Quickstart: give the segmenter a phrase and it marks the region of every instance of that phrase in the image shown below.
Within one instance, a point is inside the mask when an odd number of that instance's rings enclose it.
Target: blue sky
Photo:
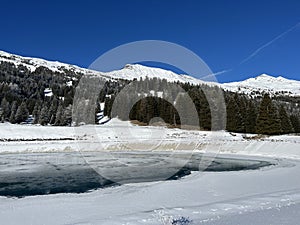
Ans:
[[[143,40],[162,40],[176,43],[188,48],[200,56],[214,72],[231,70],[218,76],[218,81],[223,82],[241,80],[264,73],[275,75],[283,75],[288,78],[300,80],[300,26],[294,27],[300,20],[300,1],[263,1],[248,1],[212,0],[208,1],[194,0],[146,0],[68,1],[11,1],[3,0],[1,4],[0,24],[1,28],[0,39],[0,49],[25,56],[33,56],[75,64],[86,68],[100,55],[113,48],[129,42]],[[257,51],[251,58],[244,63],[240,63]],[[289,30],[290,31],[281,36],[280,35]]]

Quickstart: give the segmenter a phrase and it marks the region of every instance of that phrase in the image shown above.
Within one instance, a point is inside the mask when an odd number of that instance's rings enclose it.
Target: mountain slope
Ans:
[[[272,94],[283,95],[296,96],[300,96],[300,81],[294,80],[290,80],[280,76],[278,77],[274,77],[266,74],[262,74],[262,75],[239,82],[225,83],[221,85],[225,90],[228,90],[234,92],[244,93],[249,95],[254,95],[259,94],[255,92],[263,93],[263,92]]]
[[[71,71],[75,73],[80,73],[86,75],[94,75],[112,79],[122,79],[127,80],[153,78],[165,79],[170,82],[177,82],[188,83],[196,85],[201,84],[216,85],[221,87],[226,90],[234,92],[244,93],[248,95],[260,95],[263,93],[270,93],[271,95],[275,95],[300,96],[300,81],[291,80],[281,77],[275,77],[265,74],[239,82],[234,82],[221,84],[217,83],[203,81],[199,79],[186,75],[180,75],[168,70],[157,68],[149,67],[137,64],[128,64],[122,69],[104,73],[68,64],[54,61],[49,61],[42,59],[36,58],[24,57],[0,51],[0,61],[12,63],[17,66],[21,65],[27,67],[31,72],[35,71],[38,67],[45,67],[54,72],[63,73],[67,71]]]
[[[91,71],[87,69],[78,67],[78,66],[68,64],[55,61],[50,61],[38,58],[24,57],[18,55],[12,54],[2,51],[0,51],[0,61],[12,63],[16,66],[20,66],[20,65],[24,66],[30,70],[32,72],[34,72],[37,68],[42,66],[47,68],[54,72],[57,72],[62,73],[66,71],[64,70],[69,70],[78,73],[90,73]]]
[[[188,83],[197,85],[198,84],[209,83],[190,76],[181,74],[177,74],[171,71],[162,69],[160,68],[149,67],[138,64],[127,64],[123,69],[119,70],[112,71],[104,74],[106,75],[113,78],[118,78],[130,80],[137,79],[144,79],[147,77],[151,79],[154,78],[165,79],[170,82],[176,82],[178,81],[182,83]]]

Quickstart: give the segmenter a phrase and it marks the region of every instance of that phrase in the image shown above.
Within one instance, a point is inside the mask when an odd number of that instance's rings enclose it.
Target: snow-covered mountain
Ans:
[[[157,68],[145,66],[138,64],[126,64],[124,68],[120,70],[116,70],[111,72],[105,73],[108,76],[114,78],[118,78],[130,80],[136,79],[140,79],[140,78],[144,79],[147,77],[151,79],[152,78],[156,77],[160,79],[165,79],[168,81],[172,82],[176,82],[178,81],[184,83],[198,84],[207,83],[207,82],[198,79],[191,76],[186,75],[182,74],[177,74],[171,71],[159,68]]]
[[[65,73],[65,70],[70,70],[79,73],[85,73],[83,74],[91,73],[92,71],[84,68],[81,68],[75,65],[72,65],[55,61],[50,61],[38,58],[26,57],[8,53],[3,51],[0,51],[0,61],[12,63],[17,66],[21,65],[27,67],[31,72],[35,71],[38,67],[42,66],[47,68],[55,72]],[[93,71],[93,72],[94,73],[97,71]]]
[[[233,92],[246,93],[244,94],[252,95],[256,95],[259,93],[269,93],[272,95],[276,94],[279,95],[300,96],[300,81],[287,79],[281,76],[275,77],[266,74],[262,74],[262,75],[239,82],[237,82],[225,83],[221,85],[225,90],[229,90]]]
[[[193,77],[186,75],[180,75],[170,71],[158,68],[149,67],[141,65],[136,64],[134,65],[126,65],[123,69],[105,73],[107,77],[108,76],[112,78],[119,78],[131,80],[135,79],[145,78],[146,76],[150,78],[156,77],[170,81],[170,82],[177,81],[184,83],[199,84],[217,85],[228,91],[243,93],[250,95],[260,95],[263,93],[268,93],[272,95],[276,94],[279,95],[300,96],[300,81],[287,79],[280,76],[278,77],[274,77],[270,75],[263,74],[259,76],[242,81],[238,82],[225,83],[221,84],[217,83],[203,81]]]
[[[0,51],[0,61],[11,62],[17,66],[21,65],[25,66],[32,71],[41,66],[45,67],[53,71],[63,73],[68,70],[87,75],[95,75],[113,79],[124,79],[129,80],[138,79],[152,78],[156,77],[160,79],[165,79],[171,82],[177,81],[185,83],[197,84],[201,84],[205,83],[211,85],[216,85],[221,87],[225,90],[253,95],[260,95],[265,93],[294,96],[300,96],[300,81],[287,79],[282,77],[275,77],[265,74],[239,82],[234,82],[221,84],[217,83],[203,81],[187,75],[177,74],[171,71],[158,68],[149,67],[137,64],[128,64],[122,69],[109,72],[101,72],[79,67],[77,66],[55,61],[49,61],[42,59],[36,58],[24,57]]]
[[[184,83],[199,84],[204,82],[188,75],[180,75],[168,70],[161,69],[159,68],[149,67],[137,64],[132,65],[130,64],[127,65],[122,69],[109,72],[101,72],[84,68],[81,68],[75,65],[72,65],[55,61],[50,61],[38,58],[24,57],[18,55],[12,54],[2,51],[0,51],[0,62],[3,61],[12,63],[17,66],[21,65],[26,67],[33,72],[37,68],[41,66],[45,67],[55,72],[64,73],[67,69],[78,73],[98,75],[108,77],[115,79],[127,79],[125,80],[141,79],[139,78],[145,79],[146,77],[151,78],[158,77],[156,78],[165,79],[171,82],[178,81]]]

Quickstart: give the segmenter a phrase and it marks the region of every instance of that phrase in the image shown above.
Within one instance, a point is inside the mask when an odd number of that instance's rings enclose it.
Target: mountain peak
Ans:
[[[161,69],[163,68],[150,67],[139,64],[126,64],[123,69],[104,73],[107,76],[114,78],[125,79],[129,80],[138,79],[146,79],[147,76],[150,79],[156,78],[161,79],[165,79],[170,82],[176,82],[178,81],[184,83],[189,83],[197,85],[198,84],[204,83],[204,82],[196,78],[189,76],[185,75],[181,75],[169,70]]]
[[[264,73],[256,77],[247,79],[243,81],[238,82],[226,83],[222,85],[225,89],[230,91],[244,93],[250,95],[255,95],[258,93],[256,92],[263,93],[267,93],[274,94],[279,93],[283,95],[298,96],[300,96],[300,81],[287,79],[281,76],[276,77],[271,75],[267,74]]]
[[[255,78],[276,78],[274,76],[267,74],[264,73],[260,75]]]

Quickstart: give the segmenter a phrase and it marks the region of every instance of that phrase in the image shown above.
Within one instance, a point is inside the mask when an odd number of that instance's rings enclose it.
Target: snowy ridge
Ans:
[[[118,78],[130,80],[137,79],[144,79],[147,77],[150,79],[154,78],[165,79],[170,82],[176,82],[178,81],[184,83],[189,83],[197,85],[197,84],[210,83],[216,85],[216,83],[202,81],[202,80],[186,75],[181,74],[177,74],[171,71],[162,69],[160,68],[149,67],[138,64],[127,64],[123,69],[110,72],[104,74],[106,75],[113,78]]]
[[[17,66],[22,65],[26,67],[32,72],[34,72],[38,67],[42,66],[47,68],[55,72],[64,73],[65,71],[63,70],[70,70],[74,72],[87,74],[90,73],[98,73],[100,72],[93,71],[73,65],[68,64],[59,62],[57,61],[50,61],[38,58],[24,57],[2,51],[0,51],[0,61],[13,63],[13,64]]]
[[[151,78],[156,77],[160,79],[165,79],[170,82],[176,82],[178,81],[183,83],[200,84],[205,82],[190,76],[186,75],[180,75],[170,71],[158,68],[149,67],[136,64],[132,65],[130,64],[126,65],[123,69],[110,72],[101,72],[84,68],[81,68],[75,65],[72,65],[55,61],[50,61],[38,58],[24,57],[2,51],[0,51],[0,61],[8,62],[12,63],[17,66],[22,65],[28,68],[33,73],[38,67],[42,66],[47,68],[55,72],[63,73],[68,70],[86,75],[92,75],[101,76],[106,78],[117,79],[127,79],[125,80],[141,79],[139,78],[145,79],[146,77]]]
[[[280,76],[276,77],[271,76],[266,74],[262,74],[262,75],[239,82],[226,83],[222,84],[222,87],[226,90],[228,90],[234,92],[244,93],[249,95],[253,95],[257,91],[261,93],[266,92],[274,95],[275,94],[287,95],[292,96],[300,96],[300,81],[294,80],[290,80]]]
[[[151,78],[165,79],[170,82],[177,82],[188,83],[196,85],[200,84],[215,85],[229,91],[243,93],[250,95],[260,95],[263,93],[269,93],[272,95],[279,94],[277,95],[300,96],[300,81],[294,80],[290,80],[280,76],[279,77],[275,77],[265,74],[239,82],[223,83],[224,84],[204,81],[188,75],[178,74],[168,70],[144,66],[139,64],[128,64],[122,69],[109,72],[101,72],[84,68],[81,68],[77,66],[55,61],[49,61],[42,59],[36,58],[24,57],[0,51],[0,61],[11,62],[17,66],[22,65],[33,71],[40,66],[43,66],[55,72],[65,73],[65,70],[69,70],[77,73],[81,73],[85,75],[90,75],[99,76],[110,79],[124,79],[129,80]]]
[[[165,79],[171,82],[177,82],[188,83],[196,85],[200,84],[215,85],[220,87],[226,90],[234,92],[244,93],[248,95],[260,95],[263,93],[269,93],[272,95],[276,94],[283,95],[296,96],[300,96],[300,81],[292,80],[287,79],[280,76],[279,77],[275,77],[265,74],[239,82],[223,83],[223,84],[211,82],[204,81],[187,75],[180,75],[170,71],[158,68],[154,68],[141,65],[137,64],[132,65],[128,63],[123,69],[105,73],[106,76],[113,78],[118,78],[130,80],[137,79],[153,78],[156,77],[161,79]]]

